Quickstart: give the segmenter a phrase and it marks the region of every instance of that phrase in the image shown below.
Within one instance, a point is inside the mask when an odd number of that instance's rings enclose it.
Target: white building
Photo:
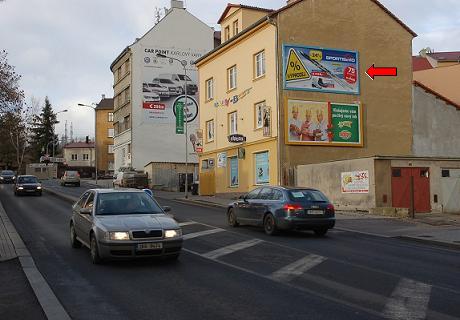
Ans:
[[[125,167],[132,167],[141,171],[147,166],[161,165],[164,171],[164,165],[169,164],[178,169],[173,178],[166,178],[165,171],[155,180],[155,174],[150,172],[153,184],[172,187],[176,182],[167,180],[178,180],[178,174],[185,172],[185,134],[176,134],[176,119],[174,109],[178,102],[184,102],[184,69],[180,62],[186,60],[188,108],[188,160],[191,165],[187,172],[194,172],[198,159],[194,151],[199,123],[198,88],[197,70],[192,63],[214,47],[214,30],[187,11],[183,6],[183,2],[172,0],[170,9],[162,20],[140,38],[123,50],[111,65],[111,70],[114,74],[114,122],[115,134],[114,139],[115,171]],[[158,52],[181,61],[157,57]]]

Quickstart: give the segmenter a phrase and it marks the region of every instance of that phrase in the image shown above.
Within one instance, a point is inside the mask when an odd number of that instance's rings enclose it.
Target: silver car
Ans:
[[[170,211],[169,207],[162,207],[150,196],[141,190],[129,189],[118,190],[112,189],[92,189],[85,192],[72,207],[73,212],[70,223],[70,239],[72,248],[78,248],[84,245],[90,249],[92,262],[97,265],[107,259],[125,259],[147,257],[165,257],[177,260],[182,248],[182,230],[175,220],[165,213]]]

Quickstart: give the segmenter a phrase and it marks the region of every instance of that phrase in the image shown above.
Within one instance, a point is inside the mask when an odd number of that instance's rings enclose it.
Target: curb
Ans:
[[[48,193],[61,199],[67,202],[72,204],[79,200],[78,199],[78,198],[68,195],[64,194],[54,190],[46,188],[42,189],[47,193]]]
[[[428,244],[445,248],[456,250],[460,250],[460,244],[438,241],[429,239],[425,239],[408,236],[396,236],[395,238],[407,241],[419,243]]]
[[[210,208],[216,208],[225,209],[228,207],[226,206],[209,202],[205,201],[188,200],[180,198],[167,198],[159,196],[155,196],[154,194],[154,197],[166,200],[174,201],[179,203],[186,204],[203,207]]]
[[[19,234],[7,215],[1,203],[0,204],[0,216],[4,224],[9,237],[10,238],[20,262],[21,266],[36,297],[48,320],[70,320],[70,317],[38,269],[31,255]]]

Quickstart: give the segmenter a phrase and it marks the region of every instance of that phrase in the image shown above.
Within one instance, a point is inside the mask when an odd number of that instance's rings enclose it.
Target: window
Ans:
[[[233,36],[236,36],[239,32],[239,27],[238,20],[237,20],[233,22]]]
[[[130,129],[130,115],[128,115],[124,117],[124,130],[126,130]]]
[[[263,120],[265,105],[265,101],[261,102],[260,102],[255,105],[255,128],[258,129],[262,128],[263,126]]]
[[[213,99],[213,78],[209,78],[211,79],[206,80],[206,84],[205,89],[206,87],[206,100],[208,101]]]
[[[84,205],[86,201],[90,194],[90,192],[85,192],[81,197],[77,203],[76,206],[77,206],[82,208]]]
[[[257,153],[256,152],[254,161],[255,165],[255,183],[256,185],[263,184],[267,184],[270,182],[269,167],[269,155],[268,151],[266,152]]]
[[[274,193],[273,189],[269,188],[263,188],[259,195],[259,198],[265,200],[274,200]]]
[[[115,79],[120,80],[121,78],[121,67],[119,67],[118,69],[117,67],[116,75],[117,73],[117,78]]]
[[[230,166],[230,187],[238,187],[239,183],[238,160],[238,158],[236,157],[230,157],[232,158],[228,158]]]
[[[124,90],[124,102],[126,103],[130,101],[130,88],[128,88]]]
[[[202,169],[208,169],[209,167],[208,159],[204,159],[206,160],[202,160]]]
[[[85,208],[91,209],[93,208],[95,195],[92,191],[89,196],[87,202],[86,200]]]
[[[83,160],[85,161],[89,160],[89,154],[83,154]]]
[[[129,151],[127,151],[129,155],[131,152],[131,144],[128,144],[127,148],[128,146],[127,150]]]
[[[279,190],[274,190],[273,200],[282,200],[284,199],[283,192]]]
[[[236,65],[228,69],[227,72],[228,77],[227,78],[227,88],[228,90],[232,90],[236,88],[237,86],[237,72]]]
[[[258,78],[264,75],[265,75],[265,53],[266,52],[262,51],[253,56],[255,57],[255,62],[254,60],[255,66],[255,78]]]
[[[440,172],[442,173],[441,176],[444,177],[450,177],[450,170],[444,169]]]
[[[129,71],[129,66],[130,68],[129,63],[130,62],[129,59],[124,63],[124,70],[125,68],[124,72],[126,75]]]
[[[114,129],[113,128],[109,128],[108,131],[108,136],[109,138],[113,138],[114,136]]]
[[[258,188],[248,193],[246,197],[248,199],[257,199],[259,194],[261,190],[261,188]]]
[[[237,111],[230,113],[228,117],[229,117],[229,134],[236,134],[237,132]]]
[[[228,25],[226,28],[225,26],[224,37],[225,41],[229,40],[230,36],[230,28]]]
[[[77,161],[78,159],[78,158],[77,154],[71,154],[71,160],[73,161]]]
[[[115,122],[117,123],[114,123],[114,134],[116,135],[120,133],[119,124],[119,122]]]
[[[109,114],[108,112],[108,122],[113,122],[114,120],[114,115],[111,111]]]
[[[210,120],[206,122],[206,132],[207,142],[210,142],[214,141],[214,120]]]
[[[115,147],[112,145],[108,145],[108,152],[109,154],[113,154],[114,152],[113,148]]]

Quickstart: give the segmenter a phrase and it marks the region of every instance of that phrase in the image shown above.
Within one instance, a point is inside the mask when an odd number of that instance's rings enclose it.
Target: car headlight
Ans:
[[[14,181],[16,177],[14,176],[12,178]]]
[[[109,240],[119,241],[130,240],[129,232],[110,232],[108,233],[109,237],[108,236]]]
[[[5,178],[1,177],[0,176],[0,180],[3,180]]]
[[[23,190],[25,188],[21,187],[18,187],[18,190]]]
[[[166,238],[170,238],[181,237],[182,235],[182,230],[180,229],[175,229],[173,230],[165,230],[164,237]]]
[[[43,188],[41,186],[37,186],[37,189],[40,190]]]

